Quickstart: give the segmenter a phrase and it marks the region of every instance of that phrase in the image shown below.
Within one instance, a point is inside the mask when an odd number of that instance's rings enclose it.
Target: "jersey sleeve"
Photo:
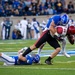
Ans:
[[[27,64],[30,65],[32,64],[32,57],[29,55],[26,56],[27,62]]]
[[[55,16],[54,15],[53,20],[56,26],[58,26],[60,23],[60,16]]]
[[[47,23],[46,27],[49,28],[52,21],[52,18],[50,18]]]

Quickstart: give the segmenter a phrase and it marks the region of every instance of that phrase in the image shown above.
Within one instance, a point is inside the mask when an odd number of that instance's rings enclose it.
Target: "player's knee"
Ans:
[[[60,46],[59,48],[56,48],[56,49],[59,53],[61,50]]]

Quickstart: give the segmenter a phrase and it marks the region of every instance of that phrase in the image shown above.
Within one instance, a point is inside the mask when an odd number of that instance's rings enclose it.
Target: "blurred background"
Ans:
[[[75,20],[75,0],[0,0],[0,38],[1,40],[18,39],[38,39],[47,22],[48,22],[48,17],[49,19],[52,15],[66,13],[70,16],[71,19]]]

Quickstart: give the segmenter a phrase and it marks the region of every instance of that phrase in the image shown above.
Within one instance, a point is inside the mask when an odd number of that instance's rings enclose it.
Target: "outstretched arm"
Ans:
[[[22,49],[18,51],[18,54],[22,53],[28,48],[26,47],[22,48]]]
[[[52,20],[51,24],[49,28],[49,29],[53,36],[55,35],[53,34],[55,34],[57,30],[56,30],[54,21]]]
[[[26,47],[25,47],[20,50],[18,52],[19,59],[23,61],[26,61],[26,58],[22,56],[23,52],[28,48]]]

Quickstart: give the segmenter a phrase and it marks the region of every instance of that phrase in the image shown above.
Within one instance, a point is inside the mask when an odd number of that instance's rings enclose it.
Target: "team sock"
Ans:
[[[49,57],[47,59],[48,61],[52,61],[50,60],[53,58]]]
[[[32,51],[30,48],[27,48],[23,54],[21,55],[24,56],[25,56]]]

